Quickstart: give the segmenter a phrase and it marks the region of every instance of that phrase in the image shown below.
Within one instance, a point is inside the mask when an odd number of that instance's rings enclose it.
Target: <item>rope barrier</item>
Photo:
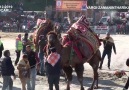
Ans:
[[[35,67],[41,63],[41,61],[39,62],[35,65],[33,65],[29,68]]]

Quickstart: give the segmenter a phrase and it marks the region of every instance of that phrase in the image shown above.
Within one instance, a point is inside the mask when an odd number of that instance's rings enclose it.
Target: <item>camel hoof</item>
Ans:
[[[81,90],[84,90],[84,87],[81,87]]]
[[[94,86],[94,89],[98,89],[98,86]]]

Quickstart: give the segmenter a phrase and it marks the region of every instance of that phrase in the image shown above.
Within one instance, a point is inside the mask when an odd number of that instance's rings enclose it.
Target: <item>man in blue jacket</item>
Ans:
[[[53,90],[53,83],[55,86],[56,90],[59,90],[59,82],[60,76],[61,66],[60,62],[61,64],[60,56],[56,51],[55,47],[51,47],[53,48],[50,48],[51,53],[47,58],[45,65],[46,65],[46,72],[48,77],[49,89],[49,90]]]
[[[16,76],[15,78],[14,67],[14,65],[13,67],[12,62],[10,56],[10,51],[9,50],[5,50],[4,52],[4,56],[5,56],[2,61],[1,66],[1,71],[3,79],[3,85],[2,90],[6,90],[8,86],[9,88],[9,90],[13,90],[13,81],[11,77],[13,75],[15,80]]]

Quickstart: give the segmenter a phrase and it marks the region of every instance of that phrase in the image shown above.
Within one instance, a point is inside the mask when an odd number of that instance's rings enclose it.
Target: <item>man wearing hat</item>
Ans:
[[[0,59],[2,56],[2,52],[4,49],[4,48],[3,44],[1,40],[1,35],[0,38]]]
[[[115,55],[116,53],[116,49],[113,38],[110,36],[110,33],[107,33],[107,36],[103,39],[102,39],[104,47],[103,53],[102,56],[102,60],[100,64],[100,67],[98,68],[102,69],[102,65],[105,57],[107,54],[108,58],[108,68],[110,69],[111,56],[112,52],[112,48],[113,48]]]

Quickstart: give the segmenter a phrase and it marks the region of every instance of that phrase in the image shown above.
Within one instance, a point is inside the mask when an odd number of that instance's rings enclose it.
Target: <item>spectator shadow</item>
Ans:
[[[21,90],[21,88],[15,87],[13,87],[13,90]]]
[[[114,86],[117,87],[123,88],[123,86],[116,83],[110,80],[102,80],[100,78],[98,83],[99,89],[106,90],[115,90],[113,88]],[[93,79],[92,77],[83,77],[83,85],[87,87],[90,87],[92,83]],[[76,75],[73,75],[73,79],[71,83],[76,85],[80,85],[79,81],[78,80]],[[105,86],[106,86],[106,87],[105,88]]]
[[[13,90],[22,90],[20,88],[16,87],[13,86]],[[0,90],[2,89],[2,86],[3,84],[0,80]]]

